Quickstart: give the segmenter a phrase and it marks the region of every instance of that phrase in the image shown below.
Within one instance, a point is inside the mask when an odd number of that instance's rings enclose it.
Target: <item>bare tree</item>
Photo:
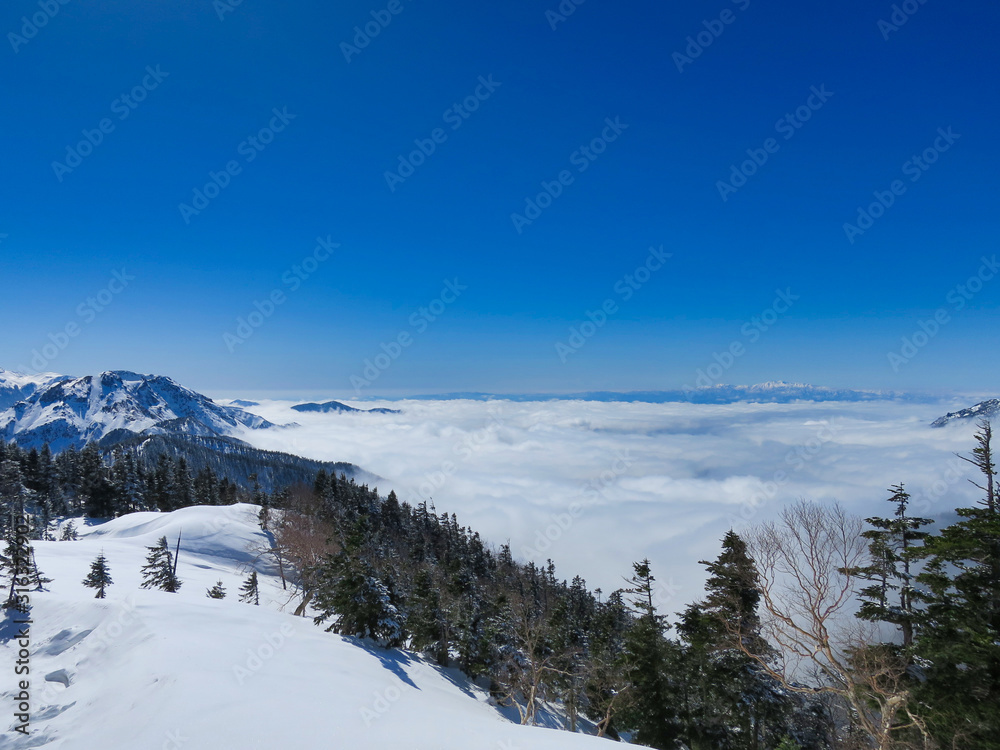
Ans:
[[[550,647],[549,629],[543,609],[528,595],[514,595],[508,610],[510,616],[512,645],[505,650],[501,672],[501,705],[513,705],[518,709],[521,725],[534,725],[539,704],[547,696],[551,681],[560,676],[570,676],[570,672],[560,668],[570,653],[557,651]]]
[[[616,713],[628,696],[629,685],[620,660],[616,658],[593,657],[589,663],[588,680],[591,687],[590,707],[599,711],[599,718],[595,716],[598,737],[606,736]]]
[[[280,551],[281,557],[285,559],[295,571],[297,585],[301,599],[293,614],[297,616],[303,616],[316,590],[315,574],[320,563],[328,557],[336,554],[342,548],[335,538],[336,532],[333,525],[315,516],[294,510],[283,511],[275,531],[276,546]]]
[[[853,617],[860,580],[850,572],[868,565],[868,551],[861,519],[851,516],[839,505],[824,505],[801,501],[784,509],[778,520],[755,527],[745,538],[758,571],[762,610],[763,636],[778,648],[779,655],[754,653],[743,633],[733,641],[788,690],[803,693],[826,693],[836,697],[848,710],[850,723],[867,737],[868,746],[880,750],[914,747],[901,738],[905,729],[915,730],[922,738],[918,747],[931,748],[930,740],[919,717],[913,712],[904,678],[908,662],[898,649],[881,641],[876,624],[862,622]],[[818,677],[818,685],[809,686],[800,682],[810,672]]]

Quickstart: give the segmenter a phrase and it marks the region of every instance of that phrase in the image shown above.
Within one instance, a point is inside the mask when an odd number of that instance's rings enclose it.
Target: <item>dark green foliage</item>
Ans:
[[[259,588],[258,575],[256,571],[252,571],[250,575],[241,587],[239,596],[240,602],[249,603],[255,605],[259,605]]]
[[[91,568],[89,573],[82,583],[85,587],[93,588],[97,590],[95,597],[101,599],[105,598],[106,588],[113,583],[103,550],[96,559],[91,564]]]
[[[915,686],[914,692],[925,708],[926,721],[939,742],[946,747],[956,746],[966,750],[1000,749],[1000,515],[997,502],[991,440],[992,432],[989,423],[981,423],[976,438],[977,446],[970,461],[980,469],[985,481],[977,485],[988,494],[977,507],[957,509],[960,520],[924,541],[925,570],[917,578],[924,587],[924,608],[919,618],[915,651],[924,679]]]
[[[692,750],[712,750],[719,748],[738,750],[755,750],[772,746],[786,733],[793,701],[749,654],[768,657],[774,652],[762,635],[757,611],[760,599],[756,569],[743,540],[732,530],[725,535],[720,556],[713,562],[702,561],[710,574],[705,586],[706,596],[702,602],[688,606],[677,631],[683,640],[677,671],[680,686],[677,702],[681,709],[685,741]]]
[[[214,599],[224,599],[226,596],[226,592],[221,579],[215,585],[207,590],[207,597]]]
[[[630,686],[628,699],[620,714],[622,725],[633,731],[635,742],[664,750],[674,747],[683,732],[673,690],[668,677],[668,664],[676,659],[675,650],[665,637],[666,625],[665,618],[658,613],[654,604],[653,577],[648,559],[634,564],[634,574],[628,581],[630,588],[626,589],[635,619],[625,638],[623,658],[625,666],[625,676]]]
[[[149,552],[146,562],[142,569],[143,579],[141,588],[157,588],[167,592],[174,593],[178,591],[182,584],[177,578],[173,569],[173,559],[165,536],[160,538],[157,544],[147,548]]]
[[[440,665],[448,665],[448,624],[446,615],[442,608],[439,588],[435,583],[429,568],[421,568],[417,574],[409,600],[409,611],[407,623],[411,638],[410,646],[416,651],[431,654]]]
[[[922,553],[921,546],[928,533],[920,530],[934,521],[908,516],[909,494],[901,483],[890,488],[888,501],[896,507],[892,518],[872,517],[865,520],[873,529],[864,532],[863,536],[868,539],[872,563],[868,566],[851,570],[850,574],[872,582],[860,592],[862,602],[858,614],[859,618],[875,622],[889,623],[898,627],[902,635],[902,647],[907,648],[912,645],[917,614],[915,607],[917,595],[915,588],[914,562]]]
[[[367,536],[367,524],[360,520],[343,548],[319,573],[315,606],[321,613],[314,619],[318,625],[333,620],[326,630],[346,635],[371,639],[389,647],[402,645],[406,636],[395,596],[388,581],[383,579],[362,552]]]

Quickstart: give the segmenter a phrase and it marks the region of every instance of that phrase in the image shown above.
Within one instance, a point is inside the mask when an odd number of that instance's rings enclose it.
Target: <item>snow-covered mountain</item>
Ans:
[[[40,570],[52,580],[43,592],[31,594],[30,738],[8,731],[0,733],[0,750],[43,746],[71,750],[170,748],[175,750],[312,749],[325,748],[435,750],[583,750],[609,747],[608,740],[513,723],[511,713],[494,706],[487,691],[455,670],[439,668],[415,653],[379,649],[357,640],[327,633],[308,617],[293,617],[276,570],[253,550],[271,544],[257,523],[258,506],[235,505],[224,507],[190,507],[170,513],[133,513],[96,526],[80,520],[80,541],[33,542]],[[177,573],[183,585],[177,594],[139,588],[147,546],[165,535],[172,545],[181,537]],[[105,554],[113,582],[102,601],[81,584],[97,554]],[[260,606],[238,602],[236,593],[253,565],[260,579]],[[19,646],[12,625],[0,632],[0,660],[12,670]],[[221,600],[206,598],[206,590],[220,580],[229,595]],[[543,711],[541,720],[553,727],[563,724],[557,709]],[[15,721],[7,715],[4,730]]]
[[[947,414],[931,423],[931,427],[942,427],[953,421],[986,418],[988,419],[1000,414],[1000,399],[989,399],[973,406],[959,411]]]
[[[66,377],[51,373],[43,373],[35,375],[27,375],[10,371],[0,368],[0,411],[8,409],[18,402],[27,399],[39,389]]]
[[[0,437],[27,447],[40,447],[47,442],[55,452],[73,446],[78,448],[91,441],[111,441],[137,434],[174,434],[208,436],[232,435],[246,428],[257,429],[274,426],[262,418],[231,406],[222,406],[164,376],[144,375],[126,371],[109,371],[99,375],[74,378],[51,376],[32,378],[3,371],[0,375],[0,392],[18,400],[0,410]]]

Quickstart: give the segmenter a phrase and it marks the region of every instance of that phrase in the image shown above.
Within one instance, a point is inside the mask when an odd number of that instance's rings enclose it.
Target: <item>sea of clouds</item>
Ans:
[[[316,414],[295,412],[290,401],[264,401],[248,410],[279,424],[298,423],[285,429],[249,431],[242,437],[256,446],[324,460],[351,462],[378,476],[380,493],[394,489],[402,501],[433,503],[438,513],[456,513],[460,524],[470,526],[495,546],[509,541],[516,557],[541,563],[553,558],[562,579],[578,575],[607,592],[621,587],[633,561],[648,557],[659,581],[661,610],[672,614],[700,596],[705,575],[698,561],[716,558],[724,532],[772,519],[782,506],[800,499],[841,503],[861,517],[889,514],[886,487],[903,481],[914,497],[911,512],[947,521],[953,508],[973,503],[980,493],[967,481],[975,471],[954,454],[971,452],[975,425],[967,421],[935,429],[928,426],[938,416],[970,403],[920,404],[897,402],[693,405],[578,401],[515,402],[504,400],[405,400],[352,404],[364,408],[384,406],[402,410],[402,414]]]

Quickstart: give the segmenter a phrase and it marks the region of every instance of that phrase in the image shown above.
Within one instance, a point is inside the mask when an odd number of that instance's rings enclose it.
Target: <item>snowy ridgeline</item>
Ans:
[[[304,750],[324,748],[442,750],[517,750],[611,747],[606,740],[546,728],[518,726],[489,703],[488,693],[455,670],[443,670],[407,652],[381,650],[326,632],[311,621],[278,611],[287,599],[274,569],[258,563],[261,607],[238,602],[237,594],[255,555],[247,549],[266,542],[257,524],[257,506],[243,504],[226,507],[192,507],[169,513],[135,513],[98,526],[80,526],[78,542],[33,542],[41,571],[52,580],[47,591],[33,595],[31,675],[31,736],[26,738],[9,731],[0,736],[0,749],[50,746],[62,750],[84,750],[140,748],[182,750]],[[177,574],[184,584],[176,594],[140,589],[141,571],[149,547],[165,534],[174,548],[179,531],[183,534]],[[102,601],[80,583],[103,550],[114,582]],[[12,707],[16,642],[8,640],[9,630],[4,635],[0,684],[6,708]],[[228,595],[222,600],[206,598],[206,590],[221,579]],[[5,729],[14,726],[8,711]]]

